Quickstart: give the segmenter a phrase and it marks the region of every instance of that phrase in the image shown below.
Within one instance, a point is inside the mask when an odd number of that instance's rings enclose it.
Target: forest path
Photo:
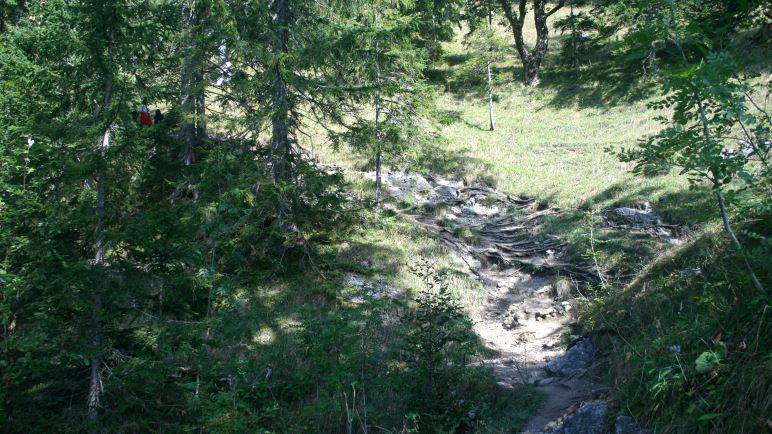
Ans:
[[[542,217],[559,212],[552,208],[541,209],[535,201],[508,196],[483,185],[466,186],[461,183],[437,178],[428,179],[416,174],[390,173],[382,175],[384,192],[400,201],[408,198],[418,204],[398,211],[437,236],[460,256],[470,277],[480,281],[487,294],[486,306],[473,317],[475,331],[491,353],[482,362],[493,369],[501,387],[511,387],[515,384],[532,384],[545,394],[545,401],[538,413],[534,415],[523,432],[573,432],[562,426],[564,421],[602,390],[591,376],[589,369],[594,359],[595,349],[591,341],[575,338],[566,346],[564,337],[569,332],[574,310],[571,294],[573,285],[593,280],[595,276],[592,269],[565,261],[567,243],[551,235],[539,232]],[[604,421],[602,417],[590,422],[599,428],[581,425],[578,432],[588,433],[599,432]]]

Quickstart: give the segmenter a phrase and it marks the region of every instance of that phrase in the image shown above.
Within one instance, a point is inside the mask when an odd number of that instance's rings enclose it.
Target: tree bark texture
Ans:
[[[380,113],[381,113],[380,100],[376,97],[375,118],[375,124],[376,132],[375,136],[376,142],[375,175],[375,204],[377,205],[380,203],[382,187],[382,147],[381,138],[379,133]]]
[[[491,63],[489,60],[486,65],[487,69],[487,75],[488,95],[489,127],[490,131],[494,131],[495,129],[493,109],[493,92],[491,72]]]
[[[526,44],[523,33],[527,12],[528,0],[517,0],[517,10],[512,8],[511,0],[498,0],[512,31],[519,57],[523,65],[523,83],[529,86],[537,86],[540,80],[539,75],[541,65],[548,50],[549,34],[547,19],[565,5],[562,0],[550,10],[546,11],[546,0],[533,0],[534,23],[537,37],[534,45],[531,49]]]

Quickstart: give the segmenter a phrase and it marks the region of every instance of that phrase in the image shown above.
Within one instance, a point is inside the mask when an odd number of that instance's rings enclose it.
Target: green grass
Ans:
[[[617,384],[616,397],[625,412],[645,418],[664,432],[762,432],[772,405],[768,372],[771,368],[769,304],[754,291],[739,260],[718,223],[718,211],[707,189],[689,189],[685,178],[674,174],[650,178],[635,177],[631,165],[620,162],[605,149],[631,147],[660,128],[647,104],[654,96],[652,85],[629,71],[584,69],[581,81],[548,58],[539,89],[525,88],[509,71],[517,62],[507,58],[498,65],[495,112],[497,131],[487,131],[488,114],[480,80],[453,78],[464,49],[457,43],[447,44],[448,60],[436,75],[446,82],[447,92],[439,99],[443,109],[456,113],[460,121],[443,127],[448,153],[472,155],[476,162],[468,168],[482,173],[463,173],[464,178],[489,177],[499,189],[561,207],[564,212],[547,220],[539,230],[568,239],[575,260],[588,260],[592,254],[611,278],[608,288],[599,288],[579,322],[585,330],[613,330],[603,341],[610,383]],[[684,245],[674,249],[651,238],[603,228],[595,211],[618,206],[634,206],[648,200],[669,222],[691,226],[692,231]],[[715,351],[724,344],[728,348],[714,375],[696,373],[695,360],[705,351]],[[748,70],[763,71],[759,47],[754,47],[746,57]],[[754,265],[769,283],[769,264],[757,259]],[[676,356],[667,349],[677,344],[682,352]],[[756,80],[762,93],[768,76]],[[699,275],[691,275],[688,270],[701,270]]]
[[[460,39],[444,45],[446,56],[428,75],[440,90],[439,109],[457,120],[439,127],[442,139],[416,161],[415,170],[476,182],[482,180],[506,193],[536,198],[544,206],[560,206],[561,212],[544,220],[537,230],[569,240],[571,254],[576,261],[596,259],[609,278],[606,288],[595,288],[593,300],[580,319],[585,330],[612,330],[612,335],[602,339],[609,356],[606,361],[614,393],[624,412],[642,416],[666,432],[760,432],[772,403],[769,399],[770,331],[772,313],[751,289],[740,263],[717,222],[719,213],[707,188],[689,189],[686,178],[673,173],[646,179],[632,174],[632,165],[620,162],[605,149],[634,147],[640,139],[657,132],[661,125],[651,119],[660,113],[646,107],[656,94],[655,83],[642,79],[640,69],[616,67],[602,60],[583,65],[582,78],[577,80],[571,69],[558,64],[556,54],[564,38],[554,34],[539,88],[525,88],[519,81],[520,62],[512,55],[494,65],[496,131],[488,131],[488,114],[483,81],[467,74],[462,65],[468,59]],[[403,287],[413,287],[417,283],[408,273],[408,265],[424,256],[456,274],[457,295],[472,314],[486,302],[480,285],[461,274],[462,265],[445,246],[400,216],[381,216],[358,234],[362,257],[369,257],[366,246],[377,246],[386,254],[374,260],[378,275]],[[645,234],[634,234],[603,228],[597,211],[619,206],[635,206],[649,201],[666,221],[690,228],[684,245],[674,248]],[[694,371],[694,360],[703,352],[717,349],[711,340],[718,332],[730,337],[735,353],[727,356],[715,383]],[[362,167],[362,160],[352,154],[333,153],[323,146],[315,150],[322,160],[339,162],[346,167]],[[747,49],[747,69],[764,73],[769,49]],[[358,195],[369,195],[373,184],[354,179]],[[449,221],[439,221],[459,238],[465,235]],[[737,354],[740,342],[755,346],[753,353]],[[769,266],[756,261],[764,280],[769,281]],[[667,348],[679,344],[683,352],[677,359]],[[688,271],[699,266],[703,273],[691,277]],[[756,82],[764,85],[769,73]],[[443,210],[426,209],[441,216]],[[416,205],[409,198],[404,205]]]
[[[753,288],[740,260],[734,252],[719,225],[711,223],[702,233],[647,265],[627,287],[609,287],[609,293],[594,300],[583,313],[580,322],[587,329],[603,330],[595,337],[607,354],[602,371],[607,372],[609,381],[617,385],[617,398],[623,405],[623,411],[648,420],[665,433],[764,432],[772,406],[770,370],[772,366],[772,323],[768,301]],[[719,363],[707,373],[697,369],[696,360],[705,352],[719,353]],[[771,265],[759,257],[753,264],[762,281],[772,281]]]
[[[372,266],[367,272],[371,278],[383,280],[398,288],[408,291],[420,287],[420,279],[410,272],[412,266],[422,259],[429,260],[437,270],[447,272],[451,289],[471,315],[477,313],[485,306],[485,293],[480,283],[460,271],[465,265],[461,259],[453,253],[451,248],[404,216],[391,214],[387,212],[374,212],[368,210],[364,212],[367,223],[357,227],[351,239],[344,245],[337,247],[337,259],[338,263],[335,267],[339,269],[341,264],[355,264],[363,260],[371,261]],[[349,175],[353,192],[360,197],[367,197],[372,193],[373,183],[353,175]],[[431,212],[440,212],[442,207],[438,207]]]
[[[357,221],[350,233],[335,243],[317,246],[316,269],[259,282],[253,290],[241,289],[228,300],[235,312],[224,319],[215,332],[226,334],[234,324],[243,322],[251,325],[240,339],[256,366],[271,366],[275,371],[275,390],[261,391],[274,393],[279,402],[271,414],[263,416],[282,432],[337,432],[341,429],[346,397],[353,390],[367,401],[371,423],[397,430],[402,423],[412,426],[414,415],[423,432],[435,422],[413,413],[406,392],[425,379],[415,380],[417,365],[412,360],[404,341],[414,327],[410,321],[411,300],[423,286],[422,280],[410,271],[420,258],[431,264],[436,272],[446,272],[449,288],[462,304],[468,316],[477,315],[486,302],[481,284],[460,271],[462,265],[445,245],[402,215],[354,208]],[[458,393],[456,407],[447,406],[445,418],[466,418],[467,411],[474,411],[482,432],[516,432],[537,408],[542,396],[529,385],[502,391],[490,369],[478,366],[469,366],[451,387]],[[344,283],[344,275],[354,273],[372,282],[385,282],[407,294],[409,300],[369,299],[354,301],[351,296],[362,295]],[[213,426],[232,431],[235,426],[228,416],[204,407],[212,414],[207,418]],[[359,197],[370,191],[371,182],[354,177],[350,186]],[[481,342],[474,342],[477,354],[486,352]],[[305,399],[294,408],[298,394]],[[298,378],[301,384],[291,383]]]
[[[458,113],[459,121],[443,127],[441,131],[447,142],[447,152],[469,155],[483,163],[470,169],[481,171],[494,180],[498,188],[509,193],[539,198],[564,208],[575,208],[609,204],[613,201],[657,200],[667,194],[685,190],[685,180],[676,176],[666,176],[653,179],[639,179],[632,177],[630,163],[622,163],[604,150],[608,147],[632,147],[642,138],[659,130],[660,124],[653,119],[657,112],[647,108],[647,94],[654,85],[640,80],[639,72],[594,70],[587,67],[582,79],[577,80],[569,69],[555,61],[562,37],[552,37],[551,55],[544,64],[541,87],[528,89],[519,82],[519,60],[511,56],[494,65],[498,71],[495,81],[495,103],[496,131],[487,131],[488,114],[487,101],[479,91],[483,85],[453,79],[462,67],[449,60],[437,67],[451,91],[445,92],[439,100],[442,110]],[[447,59],[459,59],[464,53],[464,45],[458,40],[445,45]],[[623,88],[628,98],[618,98],[619,82],[628,84]],[[511,39],[504,29],[499,29],[503,36]],[[609,75],[604,79],[597,76],[602,72]],[[465,91],[453,91],[457,87]]]
[[[488,114],[483,81],[469,79],[463,64],[468,59],[460,34],[455,41],[444,44],[445,56],[428,74],[441,92],[438,101],[440,112],[452,113],[456,121],[439,126],[441,136],[435,148],[419,153],[413,169],[425,173],[440,174],[470,182],[483,181],[506,193],[536,198],[541,204],[561,207],[563,213],[549,219],[542,229],[546,232],[563,237],[574,244],[573,252],[578,258],[587,251],[588,212],[620,206],[635,206],[647,201],[670,222],[689,225],[702,224],[718,217],[705,190],[689,191],[686,179],[676,174],[647,178],[634,176],[631,163],[622,163],[605,149],[634,147],[640,139],[659,130],[660,124],[652,119],[658,113],[646,107],[655,94],[655,84],[641,79],[641,71],[610,67],[608,62],[584,65],[582,78],[577,80],[572,70],[558,63],[557,54],[565,37],[552,35],[550,52],[543,67],[541,87],[528,89],[519,82],[519,61],[513,53],[494,64],[496,131],[487,131]],[[627,261],[637,262],[663,250],[649,241],[631,243],[629,237],[599,229],[596,235],[606,242],[600,245],[608,258],[607,269]],[[351,168],[363,166],[362,158],[348,152],[333,152],[326,146],[316,146],[316,157]],[[506,29],[498,28],[503,37],[512,39]],[[527,38],[534,39],[533,28],[527,28]],[[416,205],[408,197],[402,207]],[[561,11],[550,19],[555,20],[568,11]]]

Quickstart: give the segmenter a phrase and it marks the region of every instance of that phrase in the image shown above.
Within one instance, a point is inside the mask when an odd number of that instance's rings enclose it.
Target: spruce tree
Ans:
[[[35,413],[29,408],[65,410],[50,417],[51,428],[60,423],[79,423],[83,415],[95,430],[104,406],[103,393],[110,380],[104,375],[119,362],[113,342],[122,302],[129,296],[124,290],[132,265],[125,253],[128,246],[142,241],[125,242],[126,203],[116,199],[127,194],[127,166],[135,152],[147,152],[132,141],[137,127],[130,113],[140,99],[138,81],[146,69],[154,39],[168,24],[154,18],[154,11],[164,18],[163,7],[144,2],[72,2],[55,1],[30,4],[30,18],[9,29],[3,37],[2,73],[5,79],[0,121],[6,133],[2,135],[3,188],[3,224],[7,232],[1,244],[6,256],[3,266],[11,281],[2,288],[10,317],[15,318],[14,334],[6,340],[6,356],[15,359],[3,382],[9,386],[4,402],[7,417],[22,419]],[[48,391],[30,395],[30,386],[39,383]],[[82,405],[62,405],[62,399],[77,399]],[[27,359],[17,359],[19,352],[28,354]]]

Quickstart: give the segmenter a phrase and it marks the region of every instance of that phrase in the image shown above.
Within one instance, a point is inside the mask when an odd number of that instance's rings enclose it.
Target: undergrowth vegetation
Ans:
[[[767,428],[769,411],[772,407],[770,371],[772,367],[772,325],[768,300],[754,289],[743,265],[715,222],[690,241],[657,259],[637,276],[634,282],[626,287],[613,287],[604,292],[584,311],[581,321],[586,330],[595,330],[594,336],[609,348],[607,366],[616,382],[625,411],[655,421],[664,432],[764,432]],[[760,259],[754,262],[763,281],[769,282],[772,274],[769,261]]]
[[[538,230],[568,239],[573,259],[598,264],[603,284],[573,292],[584,304],[578,323],[582,331],[595,337],[604,351],[604,362],[620,412],[639,417],[664,432],[764,432],[768,427],[772,397],[772,325],[768,298],[755,289],[740,256],[722,228],[720,211],[709,183],[697,181],[690,186],[688,178],[668,169],[639,178],[633,172],[636,163],[620,161],[609,149],[630,148],[661,131],[658,102],[658,73],[652,75],[643,57],[616,58],[600,40],[587,40],[578,77],[570,51],[570,33],[553,36],[540,88],[527,88],[518,82],[519,61],[512,56],[499,56],[492,65],[495,100],[496,131],[488,131],[487,85],[459,37],[444,45],[446,55],[427,75],[443,92],[439,99],[440,109],[457,120],[441,126],[442,146],[430,159],[417,159],[415,170],[489,184],[507,193],[533,197],[546,206],[560,206],[560,212],[546,218]],[[732,179],[729,210],[752,266],[768,289],[772,281],[768,176],[758,160],[747,167],[758,178],[755,183]],[[747,31],[728,42],[726,47],[747,79],[750,94],[766,109],[769,96],[768,44],[755,42]],[[667,244],[646,231],[630,231],[609,226],[607,212],[620,206],[641,209],[651,206],[664,222],[678,226],[679,245]],[[549,20],[570,25],[568,11],[560,11]],[[440,220],[457,237],[465,236],[448,221]],[[626,40],[615,48],[628,50],[635,42]],[[603,37],[585,28],[582,37]],[[658,66],[664,69],[674,60],[665,58]],[[498,35],[507,37],[507,29],[496,26]],[[760,126],[767,129],[769,119],[762,116]],[[534,39],[533,29],[526,27],[527,36]]]
[[[562,277],[558,293],[578,315],[575,332],[591,336],[600,348],[615,410],[637,417],[661,432],[767,432],[772,424],[772,310],[768,292],[772,283],[772,174],[770,170],[770,15],[763,1],[645,0],[554,3],[539,33],[529,19],[512,42],[512,0],[391,1],[59,0],[38,2],[11,1],[0,10],[0,432],[517,433],[543,400],[531,386],[503,387],[484,361],[491,352],[475,333],[474,320],[483,315],[489,297],[471,263],[411,218],[413,211],[429,214],[457,241],[483,248],[486,239],[450,217],[454,203],[425,204],[415,191],[390,195],[380,167],[496,187],[479,205],[494,205],[504,194],[531,197],[539,213],[534,235],[566,240],[568,261],[593,267],[598,284],[577,285]],[[675,234],[668,243],[649,228],[615,226],[610,216],[617,207],[650,211]],[[528,43],[544,36],[546,57],[524,69],[516,53],[523,36]],[[522,80],[538,72],[539,87],[523,85]],[[536,274],[546,269],[535,264],[519,271]],[[148,105],[160,110],[151,122]]]

